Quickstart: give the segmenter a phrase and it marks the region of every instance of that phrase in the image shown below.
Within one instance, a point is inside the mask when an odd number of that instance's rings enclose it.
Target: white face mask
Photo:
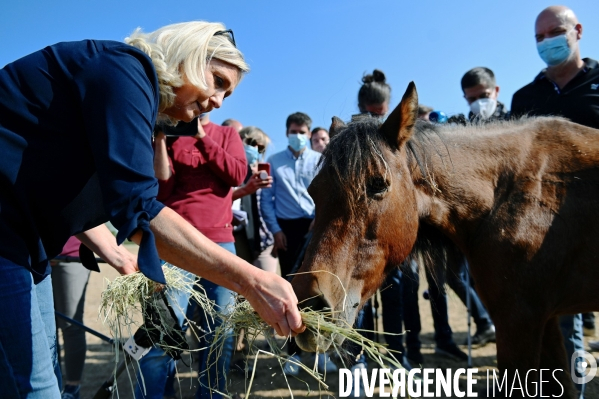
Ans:
[[[483,119],[487,119],[491,117],[495,111],[497,107],[497,100],[490,98],[482,98],[484,99],[479,99],[470,104],[470,108],[473,114],[479,116]]]

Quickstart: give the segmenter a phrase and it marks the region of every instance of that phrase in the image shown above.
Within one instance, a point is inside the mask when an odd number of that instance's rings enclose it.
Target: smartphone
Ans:
[[[156,126],[155,131],[161,131],[167,136],[195,136],[198,132],[198,118],[194,118],[191,122],[185,122],[181,121],[175,126],[164,124],[160,124]]]
[[[272,175],[271,174],[270,164],[265,162],[259,162],[257,167],[258,169],[258,171],[265,171],[268,176]]]

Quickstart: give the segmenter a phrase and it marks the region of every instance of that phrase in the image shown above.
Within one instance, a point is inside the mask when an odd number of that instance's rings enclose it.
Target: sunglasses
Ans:
[[[259,153],[262,154],[265,152],[265,146],[258,143],[255,139],[250,139],[252,140],[246,140],[245,143],[250,146],[257,147]]]
[[[214,36],[219,35],[226,35],[229,40],[233,45],[235,48],[236,46],[236,44],[233,31],[230,29],[225,30],[217,31],[214,35]]]

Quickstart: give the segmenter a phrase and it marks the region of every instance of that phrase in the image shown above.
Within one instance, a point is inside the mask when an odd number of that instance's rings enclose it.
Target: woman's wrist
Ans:
[[[247,183],[240,186],[238,188],[237,196],[240,198],[246,196],[248,192],[247,187]]]
[[[194,137],[198,140],[200,140],[206,137],[206,133],[204,130],[200,120],[199,118],[197,123],[198,125],[198,132]]]

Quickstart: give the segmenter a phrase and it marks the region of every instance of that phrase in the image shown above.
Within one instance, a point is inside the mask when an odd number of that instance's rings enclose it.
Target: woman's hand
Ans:
[[[272,176],[268,176],[265,180],[260,178],[260,171],[257,172],[255,172],[245,184],[237,188],[233,193],[233,200],[244,197],[244,196],[254,194],[258,190],[264,188],[271,188],[273,180]]]
[[[297,304],[297,298],[290,283],[276,274],[269,272],[265,272],[258,269],[262,274],[256,284],[248,286],[247,292],[241,293],[250,303],[263,320],[273,327],[278,335],[284,337],[297,335],[305,330]]]
[[[201,123],[201,118],[197,118],[198,133],[194,136],[195,138],[199,140],[204,138],[206,135],[206,134]]]
[[[117,247],[116,247],[112,256],[110,262],[105,259],[111,266],[117,270],[120,274],[125,275],[131,274],[139,271],[137,260],[137,256],[133,254],[129,251],[122,245]]]
[[[281,250],[286,251],[287,249],[287,241],[286,236],[283,232],[282,230],[273,235],[274,241],[273,249],[271,254],[274,258],[278,257],[278,251]]]
[[[103,224],[79,234],[77,236],[84,244],[120,273],[123,274],[131,274],[138,271],[137,256],[128,251],[123,245],[117,246],[116,239],[106,226]]]
[[[260,171],[254,173],[244,186],[247,193],[246,195],[255,193],[259,189],[265,188],[269,188],[272,186],[273,180],[272,176],[268,176],[265,180],[260,178]]]

